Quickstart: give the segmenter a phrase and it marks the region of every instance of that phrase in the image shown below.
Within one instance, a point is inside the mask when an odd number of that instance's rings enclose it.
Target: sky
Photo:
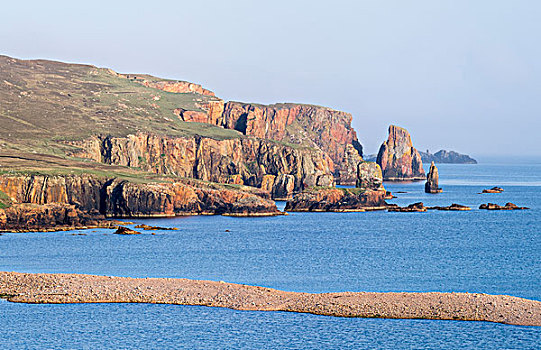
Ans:
[[[450,149],[476,156],[540,156],[541,98],[541,0],[460,0],[282,1],[214,1],[58,1],[12,1],[3,3],[0,25],[0,54],[26,59],[43,58],[108,67],[123,73],[146,73],[162,77],[200,83],[225,100],[264,103],[293,102],[317,104],[349,112],[353,115],[353,125],[367,153],[375,153],[387,135],[388,125],[393,124],[407,128],[411,132],[414,146],[421,150]]]

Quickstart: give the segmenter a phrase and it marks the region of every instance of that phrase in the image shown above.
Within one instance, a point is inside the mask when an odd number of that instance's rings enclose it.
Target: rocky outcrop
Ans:
[[[389,128],[389,135],[387,140],[381,146],[377,158],[377,162],[381,167],[383,174],[384,180],[397,181],[425,180],[425,173],[423,169],[421,157],[418,151],[413,147],[410,135],[406,129],[392,125]]]
[[[383,179],[382,172],[380,167],[377,163],[373,162],[363,162],[358,163],[357,170],[356,187],[365,190],[385,190],[383,186]]]
[[[51,203],[43,205],[24,203],[22,204],[15,204],[5,209],[0,209],[0,231],[18,232],[39,231],[59,231],[88,228],[111,228],[118,224],[118,222],[108,220],[96,210],[87,212],[79,209],[74,205],[63,203]]]
[[[434,163],[435,162],[432,162],[430,168],[429,173],[427,176],[427,180],[425,184],[425,192],[433,194],[442,192],[442,189],[438,187],[439,177],[438,170]]]
[[[387,205],[384,199],[385,191],[362,190],[357,188],[312,188],[295,195],[293,199],[286,203],[285,211],[298,212],[338,212],[359,211],[376,210],[385,209]]]
[[[141,234],[140,232],[133,230],[123,226],[119,226],[117,230],[113,233],[115,234],[124,235],[134,235]]]
[[[467,155],[463,154],[453,151],[441,150],[433,154],[431,154],[427,149],[427,152],[420,152],[421,156],[423,162],[447,163],[452,164],[477,164],[476,160]]]
[[[237,188],[187,179],[173,182],[165,180],[163,182],[143,181],[132,182],[118,178],[104,178],[87,175],[50,176],[44,175],[2,175],[0,179],[0,190],[7,194],[14,203],[29,203],[43,205],[55,203],[74,205],[76,209],[86,213],[97,213],[110,217],[155,217],[202,214],[216,214],[246,216],[255,215],[275,215],[279,213],[274,202],[269,199],[269,193],[258,189],[246,187]]]
[[[393,205],[388,207],[387,210],[390,212],[426,212],[428,208],[424,206],[425,205],[421,202],[417,202],[409,205],[405,207],[400,207],[397,205]]]
[[[184,81],[168,80],[162,80],[152,77],[144,75],[130,74],[119,74],[119,75],[138,83],[148,87],[168,92],[175,93],[193,93],[210,96],[215,96],[214,92],[213,92],[202,87],[201,85]]]
[[[505,206],[501,206],[497,204],[492,203],[488,203],[486,204],[481,204],[479,208],[479,209],[492,210],[521,210],[530,209],[527,207],[520,207],[513,203],[506,203]]]
[[[307,187],[315,186],[327,183],[330,177],[332,161],[323,152],[311,149],[290,147],[272,141],[253,138],[240,138],[220,140],[198,137],[168,137],[142,133],[125,137],[93,137],[82,142],[71,142],[71,145],[79,147],[79,151],[73,152],[73,156],[88,158],[101,163],[112,164],[138,168],[159,174],[173,175],[221,183],[230,183],[264,188],[278,194],[298,192]],[[292,175],[292,180],[276,182],[281,175]],[[293,185],[293,190],[276,187],[280,184],[289,186]]]
[[[434,210],[453,211],[467,211],[471,210],[471,208],[467,206],[454,203],[449,206],[439,206],[427,207],[428,210]]]

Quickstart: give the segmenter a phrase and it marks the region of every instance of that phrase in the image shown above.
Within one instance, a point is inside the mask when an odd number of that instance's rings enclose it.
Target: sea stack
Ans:
[[[439,177],[438,170],[433,161],[432,160],[430,168],[429,173],[427,176],[427,181],[425,185],[425,192],[428,193],[441,193],[442,189],[438,187]]]
[[[380,166],[382,170],[384,180],[395,181],[404,181],[425,180],[425,173],[422,166],[422,161],[420,153],[413,146],[409,132],[405,129],[397,126],[391,125],[389,128],[389,134],[388,138],[381,146],[377,158],[377,162]]]

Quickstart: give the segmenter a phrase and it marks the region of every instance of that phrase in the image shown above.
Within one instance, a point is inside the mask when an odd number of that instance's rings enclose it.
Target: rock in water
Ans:
[[[484,193],[502,193],[504,191],[503,188],[499,187],[493,187],[490,189],[485,189],[481,192]]]
[[[140,232],[127,228],[128,227],[119,226],[117,230],[113,233],[115,234],[126,235],[141,234]]]
[[[357,166],[357,170],[356,187],[366,190],[368,189],[373,190],[384,190],[383,183],[383,177],[381,167],[377,163],[373,162],[368,162],[362,161]]]
[[[422,166],[422,160],[420,154],[413,146],[409,132],[405,129],[397,126],[391,125],[389,128],[389,133],[388,140],[381,145],[377,158],[377,162],[380,166],[385,180],[398,181],[425,180],[425,173]]]
[[[427,181],[425,184],[425,192],[428,193],[441,193],[442,189],[438,187],[439,176],[437,167],[435,166],[434,162],[432,162],[430,168],[429,173],[427,176]]]

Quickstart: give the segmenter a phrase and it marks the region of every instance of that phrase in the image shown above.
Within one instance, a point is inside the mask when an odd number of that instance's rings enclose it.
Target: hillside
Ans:
[[[93,135],[102,134],[122,136],[139,132],[149,132],[173,136],[184,136],[197,135],[219,139],[236,138],[240,136],[238,132],[208,125],[184,122],[175,117],[174,110],[178,108],[195,111],[204,111],[203,105],[222,101],[214,96],[193,93],[173,93],[146,86],[110,70],[87,65],[69,64],[43,60],[19,60],[0,55],[0,151],[31,151],[47,153],[63,153],[68,147],[61,141],[72,140],[83,140]]]

